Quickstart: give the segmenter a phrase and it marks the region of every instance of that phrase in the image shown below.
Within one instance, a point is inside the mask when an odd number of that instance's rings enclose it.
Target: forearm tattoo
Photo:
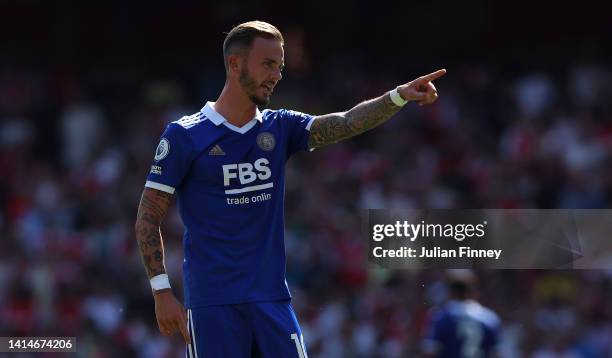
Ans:
[[[149,278],[166,272],[164,265],[164,251],[160,228],[161,223],[167,213],[172,197],[172,195],[165,192],[149,188],[145,188],[142,195],[138,211],[135,227],[136,236],[142,259]]]
[[[346,112],[333,113],[316,117],[310,129],[309,143],[308,144],[310,148],[316,148],[331,144],[367,131],[383,123],[391,117],[401,109],[391,101],[389,92],[380,97],[362,102]]]

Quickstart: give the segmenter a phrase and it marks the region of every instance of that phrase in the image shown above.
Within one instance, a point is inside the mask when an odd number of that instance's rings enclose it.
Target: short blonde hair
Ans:
[[[275,39],[284,44],[284,39],[280,31],[274,26],[266,22],[256,20],[243,23],[236,26],[228,33],[224,41],[223,47],[224,64],[227,72],[229,67],[228,58],[230,54],[238,54],[245,57],[248,56],[249,51],[255,39],[259,37],[267,39]]]

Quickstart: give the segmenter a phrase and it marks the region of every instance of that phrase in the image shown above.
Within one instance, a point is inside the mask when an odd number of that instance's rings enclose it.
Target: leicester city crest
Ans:
[[[166,138],[162,138],[159,143],[157,147],[154,159],[155,161],[159,161],[163,159],[168,155],[169,151],[170,144],[168,140]]]
[[[260,148],[265,151],[271,151],[274,149],[275,145],[275,139],[273,135],[271,133],[267,132],[261,132],[257,137],[257,143]]]

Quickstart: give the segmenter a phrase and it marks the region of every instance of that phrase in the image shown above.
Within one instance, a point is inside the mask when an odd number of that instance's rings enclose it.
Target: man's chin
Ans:
[[[268,105],[270,101],[270,97],[264,97],[254,96],[250,96],[250,100],[255,104],[258,106],[266,106]]]

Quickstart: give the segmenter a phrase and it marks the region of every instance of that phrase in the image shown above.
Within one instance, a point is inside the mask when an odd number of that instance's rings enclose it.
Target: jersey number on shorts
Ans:
[[[307,355],[305,354],[305,350],[303,346],[303,337],[298,337],[297,333],[293,333],[292,335],[291,333],[291,339],[294,340],[298,354],[299,358],[307,358]]]

